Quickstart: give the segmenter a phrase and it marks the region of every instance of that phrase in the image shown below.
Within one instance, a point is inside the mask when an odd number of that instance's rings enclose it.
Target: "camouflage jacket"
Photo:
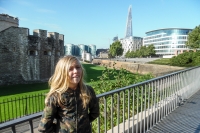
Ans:
[[[47,104],[44,109],[41,120],[39,124],[38,130],[39,132],[48,133],[91,133],[92,131],[90,123],[99,116],[99,103],[94,91],[92,87],[88,86],[87,86],[91,93],[92,98],[86,108],[84,109],[82,105],[82,101],[80,97],[79,98],[80,90],[78,89],[74,90],[68,89],[68,91],[62,94],[62,98],[63,98],[65,102],[62,107],[58,105],[58,104],[55,100],[55,96],[52,95],[49,99]],[[56,124],[54,124],[55,119],[56,117],[57,121]]]

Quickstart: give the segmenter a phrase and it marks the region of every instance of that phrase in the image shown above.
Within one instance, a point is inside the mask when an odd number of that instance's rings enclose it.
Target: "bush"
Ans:
[[[196,52],[195,51],[193,58],[193,65],[196,66],[200,65],[200,51]]]
[[[94,82],[93,78],[91,81],[92,86],[98,94],[100,94],[109,91],[119,88],[123,87],[140,82],[153,78],[154,77],[150,74],[142,75],[138,74],[134,74],[122,68],[120,70],[116,70],[115,67],[113,67],[115,69],[108,69],[106,66],[105,69],[102,73],[102,75],[97,78],[99,78],[98,82]],[[112,65],[114,66],[116,64]]]
[[[186,67],[196,66],[200,65],[200,51],[195,52],[191,51],[189,52],[185,52],[181,54],[177,55],[179,56],[174,56],[170,59],[160,59],[149,62],[147,63],[152,64],[167,65],[175,66]]]
[[[98,77],[99,79],[99,81],[98,82],[94,82],[94,80],[92,80],[92,86],[97,93],[98,94],[99,94],[123,87],[140,82],[153,78],[154,77],[150,74],[142,75],[138,74],[134,74],[122,68],[120,70],[112,69],[108,69],[106,66],[105,69],[102,73],[102,75]],[[130,105],[132,105],[133,97],[132,95],[134,94],[134,97],[135,101],[137,100],[138,98],[138,102],[139,103],[134,102],[134,107],[131,107],[133,108],[129,110],[130,112],[130,114],[136,113],[137,112],[136,107],[138,103],[138,107],[139,105],[139,109],[138,111],[141,111],[140,104],[143,100],[143,104],[145,102],[143,96],[148,95],[143,93],[144,95],[142,96],[138,95],[142,93],[141,90],[143,89],[139,89],[135,90],[132,90],[132,92],[130,92]],[[117,123],[117,114],[118,112],[117,105],[116,101],[113,102],[113,106],[111,106],[111,97],[106,97],[107,103],[107,108],[106,106],[107,113],[106,118],[107,116],[107,120],[111,120],[111,116],[108,114],[111,114],[111,108],[113,108],[113,124],[115,125],[114,123]],[[100,117],[99,115],[100,121],[100,128],[103,132],[105,126],[104,123],[104,117],[102,116],[105,116],[104,111],[104,99],[102,98],[99,99],[100,107]],[[92,123],[93,127],[93,131],[94,133],[98,126],[96,119],[96,121]],[[122,114],[123,109],[120,105],[119,114]],[[126,107],[125,113],[126,119],[128,115],[127,111],[128,112],[127,108]],[[110,123],[107,123],[107,129],[110,129],[111,127]],[[123,99],[121,98],[120,98],[119,103],[123,103]],[[117,99],[117,95],[113,95],[113,99]],[[120,118],[119,122],[120,124],[123,120],[124,119]],[[127,93],[126,91],[125,96],[125,98],[128,98]],[[119,97],[122,97],[123,94],[122,93],[118,94],[120,95]]]
[[[172,57],[170,60],[170,65],[174,66],[187,67],[195,66],[200,64],[200,59],[199,61],[200,57],[200,52],[185,52],[181,54],[180,54],[177,56]]]

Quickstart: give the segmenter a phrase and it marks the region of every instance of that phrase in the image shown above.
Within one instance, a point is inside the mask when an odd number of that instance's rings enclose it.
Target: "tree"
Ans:
[[[136,50],[137,51],[128,51],[125,55],[126,58],[129,58],[142,57],[152,56],[155,55],[156,51],[155,53],[155,48],[153,44],[152,44],[148,46],[141,46],[141,48]]]
[[[123,54],[123,50],[122,45],[120,42],[121,41],[116,41],[115,43],[114,41],[110,47],[109,54],[113,57],[117,56],[121,56]]]
[[[190,49],[191,48],[195,49],[200,48],[200,25],[198,26],[196,26],[195,29],[192,30],[188,35],[188,41],[186,43],[186,47],[187,45]]]
[[[156,51],[155,52],[155,48],[153,44],[149,45],[147,48],[149,57],[150,56],[151,56],[155,55]]]
[[[131,51],[130,53],[129,49],[125,55],[126,59],[127,58],[131,57]]]

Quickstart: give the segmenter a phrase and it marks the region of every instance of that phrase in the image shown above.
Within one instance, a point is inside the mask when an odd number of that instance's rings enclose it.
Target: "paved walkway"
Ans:
[[[191,97],[182,105],[179,107],[165,118],[151,129],[146,133],[200,133],[200,91],[199,91],[196,93]]]

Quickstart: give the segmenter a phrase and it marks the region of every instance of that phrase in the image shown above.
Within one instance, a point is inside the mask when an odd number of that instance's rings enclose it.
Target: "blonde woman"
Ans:
[[[56,66],[55,71],[53,75],[49,80],[50,90],[46,97],[45,102],[45,106],[41,120],[39,124],[38,130],[39,132],[52,133],[56,132],[57,133],[91,133],[92,131],[90,123],[99,116],[99,104],[94,91],[93,88],[87,85],[83,81],[83,68],[81,64],[77,58],[73,56],[65,56],[59,60]],[[55,125],[54,123],[54,119],[58,119]]]

